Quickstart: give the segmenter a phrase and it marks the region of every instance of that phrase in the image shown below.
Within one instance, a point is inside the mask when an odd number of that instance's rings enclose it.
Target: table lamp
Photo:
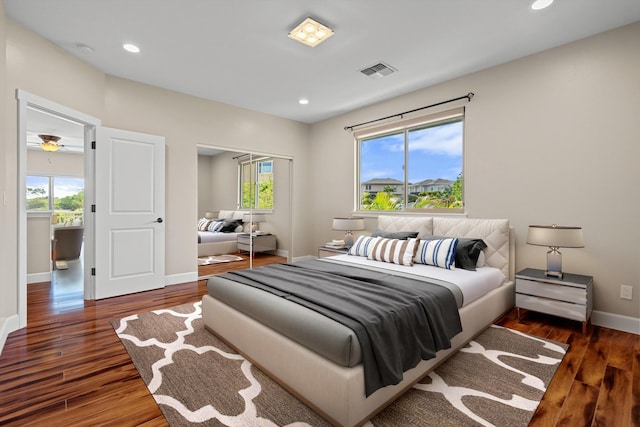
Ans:
[[[333,221],[332,227],[334,230],[345,231],[345,247],[350,248],[353,244],[353,237],[352,230],[364,230],[365,228],[364,218],[360,217],[347,217],[345,218],[334,218]]]
[[[561,247],[574,248],[584,247],[583,235],[581,227],[567,226],[559,226],[554,224],[552,225],[530,225],[528,230],[527,243],[533,245],[546,246],[550,249],[547,253],[547,270],[544,275],[563,279],[562,266],[562,254],[557,250]]]

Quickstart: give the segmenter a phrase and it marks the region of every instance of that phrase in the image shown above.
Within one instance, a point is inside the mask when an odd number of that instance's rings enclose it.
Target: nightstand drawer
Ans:
[[[323,246],[319,248],[318,253],[318,258],[339,255],[343,254],[347,254],[348,250],[349,249],[343,248],[328,248]]]
[[[587,305],[587,289],[562,285],[516,278],[516,293],[542,297],[576,304]]]
[[[257,252],[276,251],[276,236],[271,234],[265,235],[267,234],[250,236],[248,234],[244,235],[239,235],[237,239],[237,247],[239,251],[250,251]]]
[[[520,294],[516,294],[516,305],[517,307],[558,316],[570,319],[584,322],[588,319],[587,306],[585,305],[574,304],[556,300]]]

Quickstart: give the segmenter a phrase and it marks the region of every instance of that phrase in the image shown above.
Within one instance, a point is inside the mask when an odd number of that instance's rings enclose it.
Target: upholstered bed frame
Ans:
[[[452,348],[440,351],[434,359],[422,361],[414,368],[406,372],[401,383],[379,389],[366,399],[364,389],[364,372],[362,364],[352,367],[343,367],[306,348],[216,299],[208,295],[203,296],[203,319],[207,328],[235,348],[262,370],[335,425],[346,426],[360,425],[386,406],[506,312],[514,306],[514,247],[512,233],[507,220],[443,218],[397,216],[378,216],[378,228],[387,231],[419,231],[419,235],[430,234],[442,236],[482,238],[488,246],[484,251],[486,265],[501,269],[507,278],[503,284],[479,299],[460,309],[463,331],[452,339]]]

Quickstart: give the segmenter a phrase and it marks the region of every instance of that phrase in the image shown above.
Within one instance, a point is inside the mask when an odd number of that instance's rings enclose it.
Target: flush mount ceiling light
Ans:
[[[58,151],[63,145],[57,143],[61,138],[57,136],[44,134],[39,134],[38,137],[42,139],[40,146],[44,151],[53,152]]]
[[[125,43],[122,47],[127,51],[131,53],[138,53],[140,52],[140,48],[136,45],[129,43]]]
[[[335,33],[330,28],[310,18],[306,18],[289,33],[288,37],[295,40],[312,47],[314,47],[321,43],[333,35]]]
[[[309,104],[309,100],[306,98],[303,98],[299,99],[298,103],[302,105],[306,105]]]
[[[531,8],[534,10],[540,10],[546,8],[552,4],[554,0],[536,0],[532,3]]]

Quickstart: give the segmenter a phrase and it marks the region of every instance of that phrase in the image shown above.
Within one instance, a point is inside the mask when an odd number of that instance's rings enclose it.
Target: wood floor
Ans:
[[[28,327],[10,334],[0,358],[0,426],[86,426],[107,425],[130,426],[167,426],[166,421],[134,367],[109,322],[113,319],[133,314],[199,300],[206,291],[206,280],[171,286],[164,289],[97,301],[82,301],[81,293],[57,289],[50,282],[28,285]],[[640,425],[640,336],[590,325],[586,336],[582,336],[580,323],[529,312],[518,322],[513,311],[499,321],[501,325],[535,335],[571,344],[568,351],[532,421],[531,426],[603,426],[622,427]],[[240,267],[240,262],[215,265],[207,274],[213,274]],[[257,257],[254,265],[281,262],[282,258],[266,256]]]

